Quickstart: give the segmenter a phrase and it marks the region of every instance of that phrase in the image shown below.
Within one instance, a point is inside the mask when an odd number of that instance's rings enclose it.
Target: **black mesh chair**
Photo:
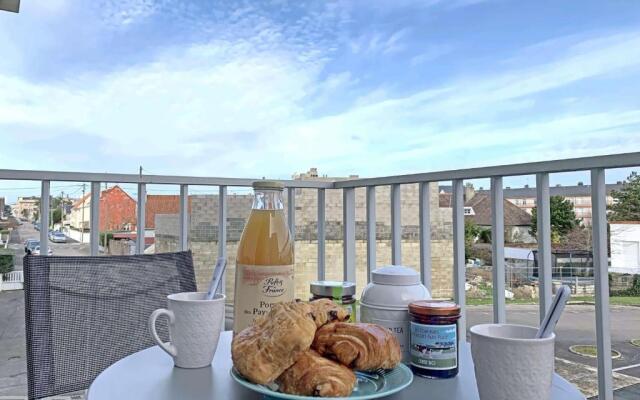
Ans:
[[[148,255],[89,257],[39,256],[26,256],[23,263],[24,273],[25,311],[28,385],[28,398],[34,399],[86,389],[100,372],[123,357],[153,345],[147,326],[148,317],[155,308],[166,307],[166,296],[172,293],[196,290],[191,251]],[[158,322],[158,332],[163,340],[168,341],[168,330],[165,319]]]

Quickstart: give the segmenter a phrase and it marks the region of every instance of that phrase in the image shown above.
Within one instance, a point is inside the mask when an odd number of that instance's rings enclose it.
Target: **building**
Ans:
[[[40,198],[35,196],[30,196],[28,197],[18,197],[15,207],[15,217],[20,218],[25,218],[28,220],[34,221],[38,219],[37,218],[39,211]]]
[[[136,224],[136,203],[134,199],[117,185],[104,190],[100,193],[99,210],[99,229],[101,232],[110,231],[128,231],[135,230]],[[81,231],[89,230],[91,222],[91,194],[88,193],[73,204],[69,218],[69,224],[73,229]]]
[[[0,197],[0,218],[5,218],[5,199],[4,197]]]
[[[505,199],[503,207],[504,217],[505,236],[504,238],[506,243],[536,243],[536,239],[529,233],[531,226],[531,216],[526,212]],[[474,193],[473,188],[468,185],[465,189],[465,204],[464,209],[465,221],[470,221],[482,228],[491,230],[492,222],[491,197],[484,193]],[[452,207],[451,193],[439,193],[439,206],[443,208],[448,208]]]
[[[591,189],[590,185],[585,185],[580,182],[576,186],[565,186],[557,185],[550,188],[550,196],[560,196],[571,202],[574,206],[575,213],[577,218],[582,220],[585,226],[590,226],[592,219],[591,194]],[[512,188],[508,187],[503,190],[504,198],[528,213],[531,214],[533,209],[536,205],[536,189],[526,185],[522,188]],[[606,185],[607,197],[607,205],[611,205],[614,201],[610,193],[614,190],[622,190],[622,183],[620,183]],[[491,193],[487,190],[479,190],[478,193]]]
[[[617,221],[610,223],[610,228],[611,272],[631,274],[640,274],[640,221]]]

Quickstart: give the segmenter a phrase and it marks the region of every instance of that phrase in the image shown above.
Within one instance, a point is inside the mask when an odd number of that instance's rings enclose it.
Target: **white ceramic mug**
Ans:
[[[168,295],[168,309],[161,308],[156,310],[150,315],[148,323],[150,332],[153,339],[158,345],[174,359],[175,366],[183,368],[198,368],[210,365],[213,359],[223,325],[225,298],[224,294],[216,294],[212,300],[206,300],[206,292],[187,292]],[[157,334],[155,325],[157,318],[162,315],[167,315],[169,322],[170,343],[163,343]]]
[[[480,400],[505,400],[509,399],[530,400],[546,400],[550,398],[553,373],[554,369],[554,348],[555,334],[543,339],[534,339],[538,328],[520,325],[504,324],[484,324],[471,327],[471,347],[477,384]]]

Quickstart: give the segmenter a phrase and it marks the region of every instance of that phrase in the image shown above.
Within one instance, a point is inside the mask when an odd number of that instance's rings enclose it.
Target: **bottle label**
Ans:
[[[448,370],[456,368],[458,363],[457,358],[457,324],[443,325],[429,325],[412,322],[410,322],[411,335],[410,336],[410,352],[411,356],[410,361],[411,365],[421,368],[436,370]]]
[[[267,266],[238,264],[236,268],[236,289],[234,297],[234,333],[239,332],[250,325],[257,317],[266,315],[275,304],[282,302],[293,301],[295,292],[294,277],[294,265]]]

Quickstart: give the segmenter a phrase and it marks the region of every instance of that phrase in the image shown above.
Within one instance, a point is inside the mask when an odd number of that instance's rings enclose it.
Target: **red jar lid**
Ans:
[[[453,302],[447,301],[425,300],[418,300],[420,301],[415,301],[409,304],[409,312],[416,315],[423,316],[456,316],[460,314],[460,306]]]

